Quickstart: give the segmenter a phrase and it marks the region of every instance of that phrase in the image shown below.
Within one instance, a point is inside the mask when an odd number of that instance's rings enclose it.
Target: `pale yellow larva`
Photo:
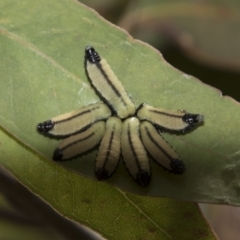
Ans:
[[[121,146],[124,163],[125,163],[126,167],[131,175],[137,182],[137,183],[143,187],[147,187],[150,183],[151,175],[149,160],[145,149],[140,138],[139,128],[140,124],[139,120],[134,117],[130,117],[132,118],[128,118],[123,122],[121,138]]]
[[[179,157],[177,154],[173,149],[163,138],[151,123],[147,121],[143,121],[140,125],[140,133],[143,144],[150,156],[159,164],[171,172],[178,174],[182,174],[185,170],[185,166],[182,160],[181,161]]]
[[[111,117],[107,120],[106,125],[106,131],[100,145],[95,165],[95,171],[96,175],[99,180],[103,180],[108,178],[112,175],[116,168],[118,164],[120,157],[121,150],[120,147],[120,141],[122,126],[122,121],[117,117]]]
[[[37,130],[42,133],[46,135],[48,135],[56,137],[65,137],[70,136],[79,132],[83,131],[89,127],[92,124],[98,121],[107,119],[112,115],[111,111],[107,105],[103,103],[99,102],[97,103],[91,104],[80,109],[81,110],[74,111],[55,117],[50,120],[44,122],[37,125]]]
[[[150,122],[156,126],[161,130],[172,132],[184,133],[190,130],[199,124],[204,121],[204,116],[201,114],[194,114],[183,112],[176,112],[158,108],[145,104],[141,104],[137,111],[137,115],[138,119],[142,120],[146,120]]]
[[[104,135],[105,131],[105,125],[106,125],[104,121],[99,121],[90,126],[88,129],[82,132],[75,135],[73,135],[61,141],[57,148],[54,152],[53,156],[53,160],[58,161],[67,160],[83,154],[93,149],[97,146],[98,146]]]
[[[118,79],[108,64],[105,59],[102,59],[92,46],[87,46],[85,50],[85,67],[86,73],[91,83],[99,95],[111,108],[116,114],[119,118],[124,119],[135,114],[135,106],[130,97],[129,97],[122,84]]]

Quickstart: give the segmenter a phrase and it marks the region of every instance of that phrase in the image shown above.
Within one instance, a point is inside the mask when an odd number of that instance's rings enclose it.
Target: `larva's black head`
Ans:
[[[173,173],[177,174],[181,174],[185,172],[186,168],[184,163],[182,163],[184,162],[178,159],[173,159],[171,162],[171,168]]]
[[[97,175],[98,180],[104,180],[108,178],[109,178],[109,176],[108,172],[104,169],[99,169],[95,171],[96,177]]]
[[[47,133],[53,128],[54,124],[55,123],[50,120],[46,121],[43,122],[38,124],[37,127],[37,131],[41,132],[42,133]]]
[[[149,185],[151,178],[151,177],[148,173],[144,171],[140,171],[136,176],[136,180],[138,184],[142,187],[147,187]]]
[[[191,126],[193,127],[194,126],[200,123],[204,120],[204,115],[200,114],[190,114],[188,113],[186,114],[182,117],[183,121],[187,123]]]
[[[56,151],[54,151],[52,159],[55,161],[61,161],[63,156],[62,150],[58,148],[56,149],[54,150]]]
[[[88,45],[87,47],[86,45],[85,52],[85,61],[87,60],[92,63],[97,63],[101,61],[101,59],[99,55],[92,46]]]

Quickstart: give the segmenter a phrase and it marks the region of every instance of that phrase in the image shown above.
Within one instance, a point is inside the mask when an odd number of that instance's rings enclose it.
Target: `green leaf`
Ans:
[[[105,21],[95,13],[75,1],[64,0],[40,1],[25,0],[17,2],[9,0],[3,0],[1,4],[0,20],[1,82],[0,123],[2,127],[0,145],[1,163],[13,173],[18,179],[64,215],[83,223],[97,230],[106,237],[120,239],[138,238],[147,239],[181,239],[179,235],[189,239],[214,238],[194,204],[165,199],[135,196],[127,192],[153,196],[165,196],[192,201],[235,204],[239,204],[238,168],[239,122],[239,105],[231,99],[222,97],[219,92],[180,72],[167,64],[159,53],[148,45],[133,39],[125,32]],[[99,100],[89,84],[85,75],[83,65],[84,46],[91,43],[108,62],[125,87],[137,106],[143,102],[159,107],[178,110],[183,109],[190,112],[203,113],[206,119],[205,124],[189,134],[179,136],[166,134],[164,136],[178,152],[187,166],[187,172],[182,177],[170,174],[152,162],[152,181],[147,189],[140,188],[131,178],[121,163],[113,177],[108,180],[109,184],[96,181],[93,170],[96,151],[76,160],[67,162],[61,165],[51,161],[52,152],[57,145],[57,140],[46,138],[36,132],[36,125],[40,122]],[[191,221],[192,217],[197,220]]]
[[[44,11],[41,4],[34,3],[26,18],[25,7],[26,1],[18,5],[6,4],[2,13],[1,39],[1,63],[5,70],[1,72],[2,83],[1,90],[2,101],[0,112],[0,122],[3,127],[22,142],[38,152],[46,158],[51,158],[53,150],[57,146],[57,141],[42,136],[35,131],[37,123],[58,115],[82,107],[99,99],[90,87],[84,72],[83,64],[84,48],[87,44],[92,44],[109,63],[137,105],[143,102],[159,107],[178,110],[183,109],[190,112],[203,113],[206,119],[204,125],[189,134],[179,136],[166,134],[163,135],[177,151],[185,162],[188,170],[184,176],[176,176],[171,174],[152,163],[152,183],[148,189],[143,189],[134,183],[122,164],[109,182],[125,190],[145,195],[168,196],[195,201],[239,204],[239,197],[238,179],[235,173],[238,169],[239,121],[239,106],[231,99],[224,97],[218,92],[187,75],[180,72],[173,68],[164,61],[159,53],[147,45],[132,39],[126,33],[103,21],[94,13],[87,10],[78,3],[62,2],[45,4],[51,11]],[[93,168],[96,151],[78,160],[66,162],[65,166],[95,179]],[[41,19],[32,22],[28,19],[34,19],[38,12],[42,13]],[[8,14],[11,12],[18,12],[18,14]]]
[[[118,188],[110,186],[109,184],[88,179],[65,169],[45,159],[10,137],[2,131],[0,131],[1,147],[0,146],[2,164],[7,168],[28,187],[35,193],[43,198],[62,214],[94,229],[109,239],[180,239],[206,239],[211,240],[215,238],[195,204],[175,200],[138,196],[124,192]]]

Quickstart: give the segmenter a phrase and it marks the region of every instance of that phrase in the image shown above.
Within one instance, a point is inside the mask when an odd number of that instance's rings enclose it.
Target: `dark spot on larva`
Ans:
[[[149,185],[151,178],[151,176],[145,171],[141,170],[141,172],[140,170],[136,176],[136,180],[138,184],[142,187],[147,187]]]
[[[42,133],[46,133],[50,131],[54,126],[54,122],[50,120],[46,120],[48,121],[45,121],[41,123],[40,122],[37,126],[37,131]]]
[[[88,45],[87,47],[86,45],[85,52],[85,61],[87,60],[92,63],[96,63],[100,62],[101,59],[99,55],[92,46]]]
[[[109,176],[108,172],[104,169],[102,168],[97,170],[96,169],[95,173],[99,181],[100,180],[104,180],[108,178]]]
[[[193,127],[198,124],[202,122],[204,119],[204,115],[200,114],[188,114],[190,113],[186,114],[182,117],[183,121],[187,123],[191,126]]]
[[[58,148],[56,149],[54,150],[56,151],[54,151],[52,159],[55,161],[61,161],[63,156],[62,150]]]
[[[185,172],[186,170],[185,164],[183,163],[184,162],[178,159],[173,159],[171,162],[171,168],[173,173],[177,174],[181,174]]]

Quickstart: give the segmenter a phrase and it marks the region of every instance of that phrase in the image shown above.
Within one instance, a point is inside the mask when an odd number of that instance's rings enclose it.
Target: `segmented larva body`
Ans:
[[[182,112],[176,112],[158,108],[145,104],[140,105],[140,106],[137,111],[137,115],[138,119],[142,120],[146,120],[150,122],[159,128],[159,129],[171,132],[182,133],[186,132],[190,130],[199,124],[204,120],[204,116],[201,114],[194,114]]]
[[[57,148],[54,152],[53,156],[53,160],[57,161],[68,160],[92,150],[96,147],[98,146],[104,135],[105,131],[105,125],[106,125],[104,121],[99,121],[90,126],[88,129],[83,132],[71,136],[61,141]]]
[[[140,123],[140,129],[141,139],[143,143],[144,146],[151,157],[159,164],[171,172],[178,174],[182,174],[185,170],[185,166],[182,160],[181,161],[179,157],[177,154],[173,149],[163,138],[160,134],[150,122],[144,121]]]
[[[91,83],[97,92],[112,109],[120,119],[124,119],[135,114],[135,106],[125,90],[122,84],[118,79],[110,67],[105,59],[102,59],[92,46],[87,46],[85,50],[85,69],[88,77]]]
[[[151,178],[151,174],[149,161],[146,150],[145,149],[140,138],[139,128],[140,124],[139,120],[134,117],[130,117],[132,118],[128,118],[123,122],[121,138],[121,146],[123,158],[125,165],[132,177],[136,180],[138,184],[144,187],[148,186]]]
[[[99,180],[103,180],[109,178],[114,172],[118,164],[120,157],[121,150],[120,147],[120,141],[122,126],[122,122],[119,118],[115,117],[111,117],[107,120],[106,125],[106,131],[100,145],[95,165],[95,173]]]
[[[37,125],[37,130],[43,134],[58,137],[67,137],[85,130],[86,129],[94,123],[98,121],[107,119],[108,118],[112,115],[111,111],[107,105],[103,103],[99,102],[100,103],[91,104],[80,109],[81,110],[74,111],[55,117],[50,120],[44,122]]]

